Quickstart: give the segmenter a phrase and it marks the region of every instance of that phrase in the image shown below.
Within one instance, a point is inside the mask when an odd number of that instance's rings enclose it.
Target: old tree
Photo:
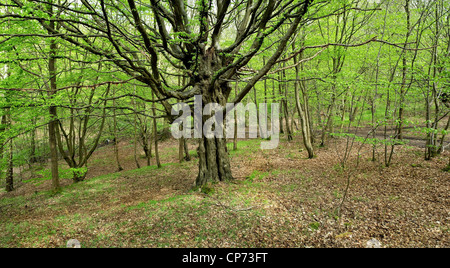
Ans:
[[[202,95],[203,106],[214,102],[223,105],[228,102],[238,103],[248,94],[253,87],[280,59],[296,32],[304,25],[312,20],[310,13],[318,13],[324,3],[314,4],[310,0],[298,1],[252,0],[245,1],[227,0],[202,0],[194,1],[172,0],[162,1],[154,0],[141,2],[133,0],[111,1],[107,0],[95,1],[84,0],[76,1],[59,1],[55,0],[39,1],[13,0],[6,5],[7,11],[5,16],[11,19],[33,21],[47,33],[40,35],[67,43],[93,55],[100,61],[112,63],[130,77],[146,85],[170,118],[173,103],[184,102],[189,103],[197,95]],[[208,182],[232,179],[230,163],[226,150],[226,141],[221,138],[203,138],[199,142],[198,152],[199,158],[199,171],[196,184],[203,185]],[[262,68],[254,72],[233,99],[229,99],[232,88],[231,83],[237,79],[239,71],[263,50],[269,39],[275,49]],[[184,85],[178,85],[168,77],[172,75],[183,77]],[[168,68],[160,68],[163,64],[171,66]],[[280,28],[284,29],[280,38]]]

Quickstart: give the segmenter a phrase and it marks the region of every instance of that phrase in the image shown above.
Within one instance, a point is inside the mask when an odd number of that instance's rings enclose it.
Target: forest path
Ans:
[[[421,148],[423,149],[426,148],[426,143],[425,134],[418,130],[414,127],[405,127],[403,131],[403,141],[406,146],[411,146]],[[399,139],[395,138],[397,134],[396,129],[390,128],[386,129],[380,128],[375,131],[375,138],[379,140],[393,140],[394,138],[399,141]],[[372,128],[368,127],[361,128],[356,129],[358,130],[352,129],[348,134],[354,134],[362,138],[366,138],[372,139],[373,137]],[[446,135],[444,142],[444,148],[448,148],[450,145],[450,135]],[[439,135],[438,140],[439,145],[441,140],[442,135]]]

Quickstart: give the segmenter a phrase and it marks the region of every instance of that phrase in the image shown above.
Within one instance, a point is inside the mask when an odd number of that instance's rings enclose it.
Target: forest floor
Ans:
[[[316,148],[317,158],[306,160],[306,152],[302,148],[300,135],[291,142],[283,140],[276,150],[260,150],[260,140],[241,140],[236,151],[230,151],[234,181],[214,184],[196,190],[192,188],[197,172],[196,144],[189,145],[193,159],[189,162],[178,163],[178,142],[171,139],[160,143],[162,168],[146,167],[142,152],[139,158],[142,168],[136,169],[133,145],[125,141],[120,143],[121,163],[125,170],[117,173],[112,146],[99,148],[90,161],[88,177],[85,182],[75,184],[68,178],[62,179],[63,190],[57,194],[52,194],[50,180],[39,169],[33,172],[35,177],[25,178],[13,193],[0,192],[0,247],[66,247],[67,240],[78,239],[83,247],[298,247],[365,247],[368,240],[374,238],[380,241],[382,247],[450,247],[450,173],[442,171],[448,165],[449,151],[429,161],[423,160],[423,149],[414,146],[398,145],[390,168],[383,166],[384,146],[377,148],[379,161],[371,161],[372,146],[355,144],[344,168],[341,161],[347,144],[345,139],[331,139],[325,148]]]

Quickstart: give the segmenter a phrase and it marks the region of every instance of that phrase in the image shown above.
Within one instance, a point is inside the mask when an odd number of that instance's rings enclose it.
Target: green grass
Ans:
[[[126,208],[128,210],[138,210],[140,209],[148,211],[153,211],[159,208],[165,207],[168,203],[179,204],[184,203],[190,201],[191,196],[187,195],[176,195],[166,199],[158,200],[150,200],[147,202],[142,202],[135,206],[131,206]]]
[[[25,183],[32,183],[36,185],[36,186],[41,184],[47,181],[51,180],[51,170],[49,169],[43,169],[35,172],[34,171],[35,177],[27,180],[22,181]],[[59,168],[59,178],[62,180],[68,179],[72,179],[72,173],[71,169],[65,168]]]
[[[172,193],[159,199],[151,199],[131,205],[120,204],[120,200],[113,197],[126,185],[117,184],[117,180],[126,177],[150,176],[164,172],[164,176],[170,184],[169,176],[172,169],[183,168],[189,163],[164,164],[164,169],[159,169],[155,166],[143,167],[139,169],[109,174],[90,179],[83,182],[66,186],[57,195],[51,191],[43,191],[32,195],[0,199],[0,206],[6,206],[14,212],[14,218],[0,217],[0,247],[66,247],[65,243],[70,239],[79,239],[84,247],[125,247],[135,245],[154,247],[175,247],[179,245],[198,246],[211,245],[221,240],[237,241],[257,224],[258,218],[265,214],[263,210],[256,209],[240,212],[234,211],[244,208],[251,208],[257,203],[265,203],[269,201],[257,199],[254,194],[264,189],[264,184],[256,182],[269,173],[256,172],[251,175],[253,182],[248,180],[236,186],[235,191],[225,191],[212,185],[213,190],[203,197],[194,192],[179,194]],[[37,218],[27,216],[29,212],[23,209],[27,205],[32,207],[34,215],[39,214]],[[118,203],[116,207],[103,208],[102,203]],[[41,183],[43,178],[28,181],[28,183]],[[248,246],[257,246],[251,242],[244,242]],[[220,198],[222,206],[215,199]],[[74,213],[66,209],[75,209]],[[49,171],[43,170],[43,174]]]
[[[253,182],[259,180],[261,180],[269,175],[269,172],[263,172],[256,170],[254,170],[246,179],[246,181]]]
[[[228,152],[230,153],[230,156],[246,155],[250,155],[259,150],[261,142],[264,140],[260,139],[249,139],[247,140],[238,140],[237,149],[235,152],[233,149],[233,142],[227,144],[228,148]]]

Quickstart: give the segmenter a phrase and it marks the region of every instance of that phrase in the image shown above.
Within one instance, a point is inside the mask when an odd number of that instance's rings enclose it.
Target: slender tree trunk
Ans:
[[[34,128],[31,130],[31,134],[30,151],[30,164],[33,164],[37,162],[36,153],[36,128]],[[36,125],[36,117],[33,117],[32,121],[33,127]]]
[[[185,142],[184,137],[181,137],[179,140],[179,161],[181,164],[184,160],[184,146]]]
[[[304,106],[304,111],[305,111],[307,127],[309,130],[310,139],[310,143],[313,144],[315,143],[314,127],[313,125],[312,114],[310,111],[309,100],[308,93],[306,87],[305,81],[302,81],[301,86],[302,93]]]
[[[262,135],[260,134],[261,132],[260,126],[259,109],[259,105],[257,95],[256,87],[254,87],[253,90],[254,94],[254,98],[256,109],[257,123],[256,121],[257,125],[257,135]]]
[[[284,101],[283,99],[284,105],[284,110],[286,125],[286,129],[288,137],[288,141],[292,141],[293,139],[292,134],[292,130],[290,124],[290,120],[288,108],[288,84],[289,83],[285,82],[284,87]],[[283,71],[283,78],[286,82],[286,79],[287,81],[285,71]],[[283,67],[285,67],[285,63],[284,62]]]
[[[8,193],[14,190],[14,176],[13,167],[14,169],[13,162],[13,139],[11,138],[5,145],[7,149],[7,156],[6,177],[6,185],[5,189]],[[7,127],[10,128],[12,123],[11,118],[11,109],[7,107],[6,111],[6,115],[4,116],[5,122],[4,122]],[[9,93],[8,91],[6,98],[7,102],[9,102],[10,98]]]
[[[395,141],[392,141],[392,139],[395,140],[398,135],[398,129],[396,129],[396,132],[393,137],[388,137],[387,132],[389,117],[389,111],[391,103],[390,94],[390,92],[388,88],[386,104],[385,117],[384,133],[385,147],[385,165],[386,167],[390,167],[392,160],[393,155],[394,153],[395,145]],[[389,147],[388,140],[392,143]],[[390,146],[390,152],[388,149]]]
[[[403,130],[404,118],[403,120],[404,114],[404,106],[406,82],[407,70],[407,61],[406,56],[407,58],[407,53],[405,49],[403,53],[402,64],[403,64],[402,71],[402,84],[400,90],[400,102],[398,124],[398,139],[403,140]],[[405,12],[407,17],[406,36],[405,46],[404,48],[406,49],[410,34],[410,10],[409,8],[410,0],[406,0],[405,3]]]
[[[6,175],[6,185],[5,189],[8,193],[14,190],[14,186],[13,157],[13,139],[11,138],[6,144],[2,144],[5,142],[0,140],[2,142],[0,145],[2,148],[2,156],[5,147],[7,154]],[[11,114],[11,108],[6,108],[4,116],[2,116],[2,123],[1,121],[2,126],[1,132],[11,128],[12,121]],[[11,92],[6,92],[4,97],[7,104],[9,104],[11,100]],[[7,76],[9,77],[11,72],[7,68]]]
[[[152,124],[152,122],[150,122],[149,133],[150,131],[149,136],[149,155],[151,159],[153,156],[153,139],[152,141],[153,136],[152,129],[153,129]]]
[[[432,79],[431,86],[432,92],[431,101],[429,98],[429,86],[427,93],[427,127],[428,129],[426,154],[425,159],[430,160],[438,154],[437,139],[437,135],[434,130],[438,130],[439,113],[440,111],[436,78],[438,74],[437,68],[438,60],[438,46],[440,37],[439,16],[439,12],[438,3],[436,0],[435,5],[436,5],[434,14],[436,19],[435,23],[433,40],[434,46],[432,50],[431,61],[430,66],[428,70],[428,74]],[[431,122],[431,102],[433,101],[435,108],[434,120],[435,121]]]
[[[310,129],[308,126],[308,117],[304,110],[300,101],[299,90],[300,81],[299,80],[299,66],[297,66],[297,56],[295,56],[294,59],[294,65],[296,65],[295,72],[296,70],[296,77],[295,88],[294,86],[295,92],[296,108],[297,108],[300,119],[303,142],[307,151],[308,151],[308,158],[312,159],[313,157],[314,159],[314,150],[311,141],[310,133]]]
[[[14,169],[13,160],[13,139],[12,139],[7,143],[9,143],[8,148],[8,158],[7,162],[8,162],[7,166],[6,179],[6,186],[5,190],[8,192],[10,192],[14,190],[14,172],[13,167]],[[10,124],[10,120],[8,120],[9,122]]]
[[[285,133],[283,122],[284,116],[284,102],[285,101],[281,100],[280,105],[280,133],[283,134]],[[278,80],[279,78],[278,85],[278,93],[280,97],[280,99],[283,95],[283,79],[282,74],[280,71],[278,74]],[[280,63],[279,68],[281,68],[281,64]]]
[[[191,157],[189,151],[187,140],[188,139],[183,139],[183,143],[185,155],[185,161],[191,161]]]
[[[137,168],[139,169],[141,168],[137,154],[137,143],[138,145],[137,130],[138,126],[137,125],[137,112],[136,114],[137,109],[136,105],[136,101],[134,98],[133,103],[135,112],[134,117],[134,158]],[[136,92],[135,93],[136,95]]]
[[[334,110],[336,105],[337,97],[337,92],[336,85],[337,75],[341,70],[343,62],[341,56],[336,57],[338,58],[331,58],[333,59],[332,84],[332,93],[331,104],[329,105],[327,117],[326,122],[322,130],[322,132],[320,146],[324,148],[326,140],[327,136],[327,132],[331,133],[333,132],[334,118]]]
[[[238,111],[234,110],[234,129],[233,146],[233,150],[236,151],[237,151],[238,147],[238,139],[237,135],[238,129],[238,123],[237,112]],[[237,95],[237,91],[239,84],[240,83],[236,82],[235,89],[235,95]]]
[[[435,135],[434,131],[430,131],[436,129],[436,121],[432,122],[431,117],[432,117],[431,106],[431,102],[437,98],[436,94],[435,86],[435,82],[432,82],[432,85],[427,87],[426,106],[426,118],[427,134],[425,154],[425,160],[431,160],[435,155],[436,146]],[[436,56],[436,48],[433,48],[433,53],[431,59],[431,66],[435,64]],[[432,88],[431,95],[430,94],[430,87]],[[429,75],[431,72],[431,68],[430,66]],[[438,108],[436,105],[436,114]],[[433,77],[435,77],[435,71]]]
[[[58,127],[57,118],[57,108],[53,104],[49,107],[50,121],[48,125],[49,139],[49,143],[51,163],[52,185],[54,191],[58,191],[60,188],[59,176],[58,163],[57,140],[57,136],[56,132]],[[57,89],[56,80],[56,53],[57,45],[54,39],[50,39],[50,55],[48,65],[49,74],[50,78],[50,82],[49,99],[52,101],[54,93],[55,95]],[[52,20],[50,20],[50,28],[55,30],[55,22]],[[53,6],[49,5],[48,9],[50,14],[53,14]],[[50,30],[48,34],[52,34]]]
[[[117,110],[113,109],[113,121],[114,127],[113,125],[114,139],[113,137],[114,153],[118,172],[122,171],[123,169],[123,167],[121,165],[119,155],[118,141],[117,132],[117,126],[116,111]]]
[[[349,90],[347,90],[344,95],[343,98],[342,103],[342,107],[341,112],[342,110],[340,126],[340,131],[339,131],[341,134],[344,126],[344,122],[346,114],[346,112],[347,108],[346,108],[348,100],[348,96]]]
[[[386,101],[385,115],[384,132],[384,142],[385,140],[384,149],[385,153],[384,154],[385,162],[385,166],[388,167],[388,158],[387,160],[388,155],[387,151],[388,143],[387,144],[388,139],[387,132],[389,117],[388,118],[390,106],[390,93],[389,89],[388,89]]]
[[[154,117],[153,120],[153,130],[154,136],[153,134],[154,139],[155,153],[156,164],[158,168],[160,168],[162,167],[160,162],[158,146],[157,127],[156,111],[156,107],[155,102],[153,102],[152,107],[152,116]],[[155,97],[153,91],[152,94],[152,101],[154,101]]]
[[[115,95],[116,91],[114,87],[113,96],[113,137],[114,153],[118,172],[119,172],[123,170],[123,166],[122,168],[119,157],[118,139],[117,132],[117,116],[115,107],[116,107]]]
[[[6,144],[4,144],[5,142],[1,134],[6,130],[6,124],[7,120],[6,115],[4,115],[1,117],[0,130],[0,179],[2,178],[2,174],[4,170],[3,171],[2,165],[4,153],[4,149]]]
[[[267,85],[267,79],[264,79],[264,101],[267,105],[268,104],[267,91],[268,90]],[[266,64],[266,60],[264,56],[263,57],[263,66],[267,65]]]
[[[372,98],[371,107],[371,119],[372,127],[374,128],[372,132],[372,136],[373,140],[376,140],[376,131],[377,131],[375,127],[376,117],[376,110],[377,108],[376,103],[378,95],[378,87],[380,68],[380,62],[382,45],[380,45],[377,56],[376,64],[375,77],[375,90],[374,94]],[[388,8],[386,8],[383,25],[383,33],[381,38],[384,38],[386,26],[387,26],[387,20]],[[373,143],[372,148],[372,161],[375,162],[376,160],[376,145],[377,144]]]
[[[290,128],[293,134],[294,130],[294,127],[296,127],[296,130],[299,130],[297,124],[297,123],[295,119],[295,115],[296,113],[295,109],[293,109],[291,114],[290,115]]]
[[[442,135],[440,144],[438,149],[438,153],[440,154],[443,153],[444,149],[444,145],[445,139],[447,135],[446,134],[448,131],[450,127],[450,115],[447,121],[446,127],[445,127]]]
[[[145,126],[142,135],[141,139],[142,137],[143,147],[144,151],[147,162],[147,166],[150,166],[151,164],[151,154],[149,146],[149,141],[148,130],[147,126]]]
[[[185,159],[184,154],[185,140],[183,136],[179,139],[179,162],[182,163]],[[181,78],[182,77],[178,76],[178,86],[180,89],[183,85],[184,87],[184,77],[183,80],[183,84],[182,86]],[[179,130],[182,131],[182,127],[180,124]]]
[[[333,124],[333,118],[334,108],[336,100],[336,97],[334,93],[333,94],[330,106],[329,107],[325,125],[324,126],[322,130],[320,146],[324,148],[327,134],[328,131],[332,132],[331,129],[331,128]],[[335,92],[334,89],[333,92]]]
[[[432,138],[430,128],[431,130],[431,111],[429,99],[429,89],[427,89],[426,104],[426,108],[425,106],[426,111],[426,115],[425,113],[426,119],[426,124],[427,132],[426,141],[425,156],[425,160],[431,160],[432,156],[431,150],[432,142]]]

